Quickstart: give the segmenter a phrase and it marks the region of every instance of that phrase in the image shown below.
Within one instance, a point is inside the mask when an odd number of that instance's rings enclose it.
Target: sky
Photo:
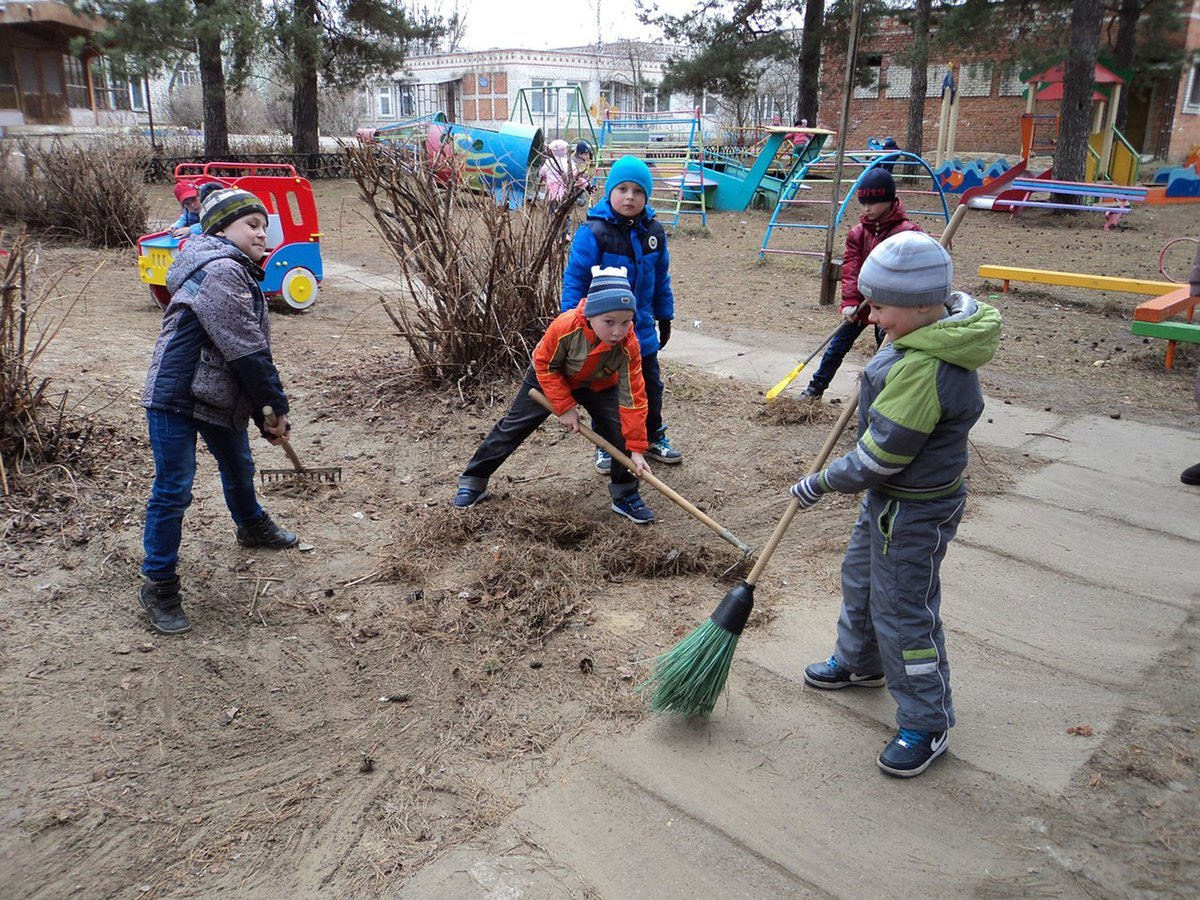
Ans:
[[[600,27],[603,40],[636,39],[651,40],[660,36],[657,30],[640,24],[636,17],[634,0],[538,0],[460,0],[459,9],[466,10],[467,29],[462,49],[472,50],[517,48],[543,49],[596,43],[597,37],[597,19],[596,4],[600,3]],[[678,14],[691,8],[696,0],[659,0],[659,6],[669,12]]]

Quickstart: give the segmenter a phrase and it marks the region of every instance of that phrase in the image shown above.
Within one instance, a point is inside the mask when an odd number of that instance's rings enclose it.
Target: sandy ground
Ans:
[[[376,301],[396,273],[348,183],[316,184],[329,278],[309,313],[274,317],[276,357],[293,398],[296,447],[312,465],[341,465],[346,477],[336,488],[265,488],[265,505],[313,549],[279,554],[237,549],[211,461],[202,456],[180,569],[196,628],[182,640],[150,634],[135,602],[143,507],[152,472],[138,396],[158,322],[128,253],[44,247],[38,279],[57,285],[43,312],[48,323],[74,303],[42,366],[76,411],[105,425],[94,470],[35,505],[8,500],[0,572],[0,685],[8,726],[0,740],[0,881],[16,896],[188,896],[213,893],[371,895],[402,884],[431,861],[498,826],[531,790],[562,778],[575,742],[629,731],[648,714],[633,688],[651,657],[696,626],[728,583],[719,574],[737,555],[681,512],[656,499],[660,523],[639,535],[611,515],[582,441],[547,426],[497,475],[493,500],[465,517],[447,514],[454,476],[514,391],[507,383],[470,395],[404,395],[390,389],[403,365],[403,347]],[[1138,209],[1119,230],[1104,233],[1097,218],[971,213],[955,241],[958,286],[995,301],[1006,318],[1002,351],[983,375],[988,395],[1036,409],[1101,412],[1152,425],[1200,425],[1190,392],[1198,354],[1184,350],[1176,370],[1162,369],[1163,346],[1128,333],[1135,296],[1018,286],[1002,297],[974,275],[985,262],[1157,279],[1158,248],[1194,226],[1193,208]],[[1141,701],[1103,739],[1066,792],[1021,799],[1034,818],[1101,850],[1120,873],[1151,869],[1154,878],[1113,891],[1189,896],[1197,884],[1195,820],[1200,709],[1193,610],[1170,653],[1157,660]],[[667,474],[674,486],[737,533],[762,538],[779,516],[784,491],[822,442],[837,409],[793,425],[766,414],[756,387],[668,363],[667,419],[688,463]],[[794,257],[757,261],[767,213],[711,215],[707,231],[688,229],[670,239],[678,327],[719,338],[749,330],[808,346],[837,324],[835,311],[817,306],[813,265]],[[780,581],[802,581],[837,605],[836,565],[855,512],[852,499],[827,503],[804,519],[806,552],[771,564]],[[992,450],[972,463],[973,491],[996,496],[1036,461]],[[789,601],[777,597],[761,605],[744,640],[768,640]],[[261,467],[287,465],[280,452],[262,443],[255,450]],[[978,893],[1024,893],[1020,882],[991,887],[980,873]],[[155,216],[173,215],[168,192],[154,189]],[[1155,460],[1147,447],[1147,464],[1179,468],[1196,460]],[[1186,799],[1160,803],[1164,786]]]

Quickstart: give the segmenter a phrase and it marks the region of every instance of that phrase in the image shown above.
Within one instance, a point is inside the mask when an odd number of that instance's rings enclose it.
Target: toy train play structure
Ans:
[[[175,168],[175,182],[190,182],[198,187],[211,182],[250,191],[261,200],[268,212],[267,251],[261,263],[266,275],[261,287],[268,297],[277,297],[293,309],[304,311],[316,301],[323,272],[317,211],[311,184],[289,164],[211,162],[207,163],[182,163]],[[137,241],[139,278],[147,285],[154,301],[164,309],[171,299],[165,283],[167,271],[177,252],[187,238],[177,239],[168,230],[141,236]]]

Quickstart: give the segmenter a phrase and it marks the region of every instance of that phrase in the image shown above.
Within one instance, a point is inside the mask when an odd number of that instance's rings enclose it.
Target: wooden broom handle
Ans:
[[[645,481],[685,511],[739,549],[746,556],[750,553],[751,547],[740,540],[732,533],[694,505],[668,485],[652,474],[644,474],[639,477]],[[579,433],[588,440],[608,453],[631,472],[635,471],[634,463],[626,454],[586,425],[579,423]],[[551,413],[556,414],[550,401],[536,388],[531,388],[530,395],[533,399]]]
[[[784,514],[758,557],[744,583],[753,587],[800,508],[800,500],[793,498]],[[806,474],[810,475],[822,470],[833,449],[858,407],[857,393],[848,403],[829,434]]]

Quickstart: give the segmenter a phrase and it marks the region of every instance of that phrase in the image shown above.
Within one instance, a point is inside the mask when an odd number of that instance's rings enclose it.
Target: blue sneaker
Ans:
[[[938,757],[944,753],[948,745],[948,735],[947,731],[935,732],[926,732],[901,728],[881,753],[877,762],[882,771],[896,777],[913,777],[922,773]]]
[[[611,471],[612,463],[612,458],[607,452],[597,447],[594,456],[594,467],[596,471],[604,475],[608,475]]]
[[[452,507],[463,509],[468,509],[473,507],[478,503],[488,497],[489,493],[486,488],[480,489],[476,489],[465,487],[459,487],[451,502]]]
[[[805,670],[805,682],[811,686],[822,689],[833,690],[851,686],[872,687],[884,686],[885,678],[883,673],[858,674],[851,672],[838,663],[833,654],[827,660],[809,665]]]
[[[665,464],[677,464],[683,462],[683,456],[682,452],[674,448],[665,433],[661,433],[657,440],[650,444],[644,456]]]
[[[643,501],[637,491],[621,497],[614,498],[611,505],[612,511],[638,524],[649,524],[655,520],[655,515],[652,509]]]

